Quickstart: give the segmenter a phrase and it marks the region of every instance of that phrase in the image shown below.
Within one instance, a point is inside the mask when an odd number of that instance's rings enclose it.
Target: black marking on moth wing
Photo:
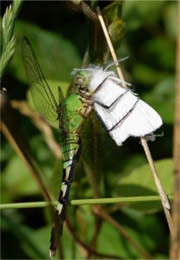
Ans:
[[[127,92],[131,91],[128,89],[123,93],[121,94],[109,105],[108,106],[98,101],[93,102],[108,110],[109,109],[119,101],[119,99],[121,99],[126,93],[127,95]]]
[[[98,112],[95,110],[96,115],[105,131],[109,133],[115,129],[119,124],[126,120],[126,119],[131,113],[135,108],[137,104],[140,99],[138,97],[136,101],[134,104],[128,112],[116,123],[109,129],[107,127],[104,122],[104,121]],[[127,90],[124,94],[123,92],[123,95],[127,93]],[[122,96],[121,94],[120,98]],[[117,100],[116,101],[117,103]]]
[[[103,128],[106,132],[109,132],[108,129],[105,124],[102,118],[95,109],[95,113],[99,121]]]
[[[110,76],[109,75],[104,79],[103,80],[96,88],[93,93],[94,94],[98,92],[103,86],[103,85],[105,82]]]
[[[135,108],[139,100],[139,99],[138,97],[136,101],[130,110],[119,120],[116,124],[109,129],[108,130],[109,133],[115,129],[120,123],[126,120],[126,119],[131,113]]]

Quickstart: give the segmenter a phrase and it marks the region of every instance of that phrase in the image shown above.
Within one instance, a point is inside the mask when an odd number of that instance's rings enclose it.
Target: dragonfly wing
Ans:
[[[38,112],[40,113],[46,118],[51,121],[55,121],[58,118],[57,111],[58,106],[55,98],[41,70],[39,63],[29,41],[25,38],[24,39],[22,47],[23,58],[27,76],[31,87],[30,86],[30,90],[33,100],[34,104]]]
[[[48,97],[45,94],[41,89],[41,87],[38,83],[34,83],[31,87],[30,92],[36,109],[39,113],[43,115],[46,119],[50,121],[54,121],[57,120],[57,113],[53,106],[52,105],[49,101]]]
[[[162,120],[158,113],[150,106],[146,103],[138,98],[131,90],[124,89],[119,85],[117,84],[110,88],[112,89],[102,87],[98,94],[98,102],[101,102],[102,104],[95,103],[94,107],[99,118],[103,125],[118,145],[122,145],[123,142],[130,136],[139,137],[144,136],[153,132],[157,129],[162,125]],[[113,100],[116,101],[109,109],[103,107],[104,97],[106,97],[107,101],[111,100],[111,105],[113,102]],[[117,88],[120,88],[119,95],[119,100],[117,95],[118,91]],[[102,91],[102,98],[100,98],[100,95]],[[94,99],[96,102],[96,93]]]

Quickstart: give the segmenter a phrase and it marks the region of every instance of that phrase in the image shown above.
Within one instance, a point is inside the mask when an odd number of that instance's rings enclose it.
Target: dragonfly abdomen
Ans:
[[[58,220],[58,221],[55,222],[59,225],[60,232],[62,235],[63,225],[66,215],[66,209],[69,197],[70,190],[71,184],[73,180],[75,169],[75,167],[80,155],[80,140],[78,136],[77,135],[74,139],[70,139],[65,142],[64,141],[62,145],[63,159],[63,174],[61,188],[60,194],[58,199],[58,203],[56,209],[56,216]],[[55,230],[55,225],[54,225],[52,230],[51,239],[50,252],[50,256],[53,256],[55,252],[56,247]]]
[[[64,142],[62,146],[63,156],[63,174],[61,187],[61,191],[59,196],[57,208],[56,208],[59,218],[63,221],[65,220],[65,216],[66,206],[68,201],[70,189],[71,184],[73,180],[76,163],[78,161],[80,154],[80,141],[78,136],[74,137],[76,138],[70,139],[66,142]]]

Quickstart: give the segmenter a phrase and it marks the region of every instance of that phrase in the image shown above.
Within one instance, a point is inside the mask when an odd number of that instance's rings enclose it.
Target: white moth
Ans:
[[[122,81],[116,76],[114,72],[104,70],[100,67],[96,66],[92,66],[87,69],[90,78],[89,91],[94,93],[92,96],[95,112],[96,110],[97,115],[105,129],[107,130],[116,143],[119,147],[127,138],[131,136],[136,137],[142,137],[148,135],[152,133],[162,125],[162,120],[158,113],[150,106],[139,98],[135,93],[133,93],[130,89],[122,87]],[[131,84],[126,83],[127,86]]]

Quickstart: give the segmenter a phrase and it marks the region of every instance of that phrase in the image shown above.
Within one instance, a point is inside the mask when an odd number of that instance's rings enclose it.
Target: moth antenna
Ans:
[[[118,63],[123,61],[129,58],[129,56],[123,58],[116,60],[118,61],[113,61],[106,66],[104,70],[105,71],[106,71],[111,67],[117,65],[118,65]]]

